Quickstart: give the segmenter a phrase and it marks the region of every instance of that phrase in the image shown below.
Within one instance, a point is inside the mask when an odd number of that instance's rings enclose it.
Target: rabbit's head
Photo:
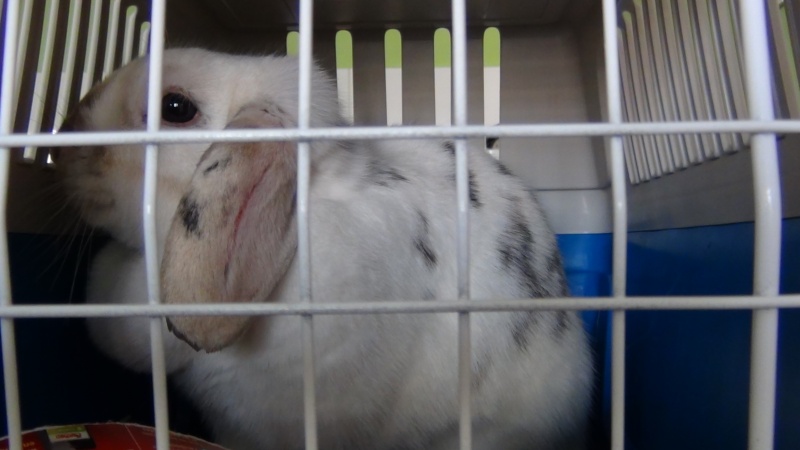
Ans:
[[[161,115],[161,130],[223,130],[247,104],[270,104],[280,112],[280,122],[274,126],[293,127],[297,115],[297,64],[294,58],[263,56],[241,56],[221,54],[199,49],[171,49],[164,52]],[[143,249],[142,210],[145,146],[140,144],[55,149],[53,155],[56,165],[62,176],[68,196],[78,208],[83,219],[91,225],[106,230],[115,239],[135,249]],[[112,131],[141,130],[146,129],[148,58],[143,57],[118,70],[90,91],[65,121],[61,131]],[[172,219],[202,155],[210,147],[210,143],[176,143],[159,146],[158,167],[157,235],[161,250]],[[341,121],[334,89],[329,88],[330,80],[317,70],[314,75],[312,96],[313,104],[312,126],[333,126]]]

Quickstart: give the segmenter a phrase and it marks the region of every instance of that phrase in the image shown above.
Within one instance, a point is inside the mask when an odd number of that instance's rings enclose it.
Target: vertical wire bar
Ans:
[[[298,222],[298,261],[300,265],[300,300],[306,302],[312,302],[310,231],[309,216],[310,164],[310,143],[306,142],[297,142],[298,154],[297,206]],[[300,0],[299,45],[298,129],[306,129],[310,127],[311,107],[311,81],[313,66],[313,0]],[[305,449],[310,450],[318,450],[314,348],[313,316],[309,314],[302,317],[303,337],[304,426],[305,434]]]
[[[100,23],[102,4],[102,0],[92,0],[89,21],[89,32],[87,37],[85,58],[81,84],[80,97],[82,98],[86,94],[93,84],[99,35]]]
[[[780,178],[776,138],[775,134],[761,133],[752,135],[751,142],[754,181],[755,213],[754,295],[778,295],[779,289],[781,231],[781,201]],[[762,309],[753,311],[751,345],[751,360],[748,445],[749,450],[769,450],[773,448],[774,438],[775,400],[778,329],[778,309]],[[745,80],[750,118],[756,120],[774,120],[771,67],[764,1],[740,0],[740,11],[746,75]]]
[[[57,24],[59,4],[58,0],[48,0],[45,7],[45,15],[44,28],[40,45],[39,56],[35,78],[31,109],[28,125],[28,134],[34,134],[39,132],[40,130],[48,88],[53,55],[53,51]],[[23,152],[23,159],[30,161],[35,160],[37,151],[35,147],[27,146]]]
[[[141,25],[140,32],[138,48],[138,56],[140,57],[145,55],[148,51],[149,45],[149,41],[151,26],[150,22],[143,22]]]
[[[458,223],[457,238],[457,264],[458,296],[459,300],[470,301],[469,244],[469,232],[468,155],[467,142],[463,139],[455,139],[456,166],[457,214]],[[470,314],[462,312],[458,314],[458,389],[460,450],[468,450],[472,449],[471,386],[471,343]],[[467,57],[466,12],[465,0],[451,0],[452,13],[454,120],[455,126],[463,126],[467,124]]]
[[[133,51],[133,44],[138,8],[132,5],[127,8],[126,14],[123,46],[122,65],[126,65],[131,60]]]
[[[108,24],[106,37],[106,41],[102,79],[104,79],[113,71],[115,60],[117,39],[119,24],[120,0],[112,0],[108,19]]]
[[[160,304],[159,265],[156,231],[156,214],[158,155],[158,145],[151,144],[146,146],[143,203],[143,220],[148,298],[150,304]],[[152,0],[151,15],[153,31],[149,64],[147,102],[147,132],[159,131],[161,119],[161,107],[166,0]],[[162,321],[162,317],[152,317],[150,321],[151,356],[156,432],[156,449],[161,450],[169,450],[169,424],[167,398],[167,386]]]
[[[9,318],[1,318],[0,323],[0,338],[2,342],[4,386],[9,450],[22,450],[20,406],[14,320]],[[6,135],[12,132],[14,116],[13,99],[13,91],[15,84],[16,41],[19,23],[19,1],[11,0],[7,4],[2,73],[2,86],[0,86],[0,135]],[[0,148],[0,305],[12,306],[10,271],[6,223],[8,190],[11,148]]]
[[[82,9],[82,0],[72,0],[69,12],[67,34],[67,41],[63,61],[63,65],[60,78],[55,116],[52,131],[55,133],[60,127],[66,115],[73,82],[73,78],[77,47],[77,41],[80,22],[80,17]]]
[[[609,140],[610,170],[612,180],[613,218],[613,293],[615,297],[625,297],[626,291],[627,204],[624,170],[623,138],[619,136],[611,136]],[[626,314],[624,310],[614,310],[612,316],[612,389],[611,394],[612,410],[611,450],[623,450],[625,433],[625,344]],[[622,123],[622,105],[620,71],[617,37],[617,9],[615,0],[603,0],[603,28],[608,116],[610,124]]]
[[[22,1],[23,7],[21,15],[17,23],[18,29],[18,38],[16,50],[15,87],[12,95],[13,99],[12,111],[16,112],[18,107],[19,99],[22,87],[23,74],[27,55],[28,39],[30,34],[30,30],[33,1]]]

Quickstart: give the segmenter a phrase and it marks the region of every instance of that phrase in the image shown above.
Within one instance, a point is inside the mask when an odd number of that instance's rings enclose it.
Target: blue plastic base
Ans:
[[[627,314],[626,365],[626,449],[746,449],[749,381],[750,311],[632,311]],[[634,233],[629,234],[627,293],[634,296],[685,295],[747,295],[752,292],[753,254],[753,224],[729,225]],[[800,449],[800,310],[784,310],[780,319],[776,438],[776,448],[780,450]],[[559,235],[572,294],[578,296],[608,295],[610,291],[611,253],[611,235]],[[592,337],[598,363],[598,392],[594,422],[594,448],[607,448],[610,402],[609,313],[586,312],[584,317]],[[800,219],[784,220],[781,281],[781,293],[800,293]]]
[[[746,449],[750,312],[637,311],[627,313],[627,343],[626,436],[629,449]],[[123,370],[97,353],[89,342],[81,320],[17,320],[23,427],[27,429],[43,425],[92,421],[123,420],[152,423],[150,376],[136,375]],[[634,233],[629,235],[628,262],[628,294],[640,296],[675,295],[747,295],[752,291],[753,224],[732,225]],[[68,298],[82,299],[88,254],[81,255],[75,244],[66,252],[66,241],[48,237],[14,234],[9,236],[14,299],[21,303],[59,303]],[[800,449],[800,310],[781,311],[776,442],[778,450]],[[576,296],[604,296],[610,293],[612,240],[610,234],[558,236],[572,293]],[[593,449],[608,448],[609,398],[609,339],[608,312],[583,312],[597,360],[597,387],[592,421]],[[784,221],[781,290],[785,293],[800,293],[800,218]],[[207,437],[186,401],[171,392],[171,424],[174,430]],[[5,408],[0,411],[0,434],[5,434]]]
[[[750,311],[629,312],[627,323],[627,380],[626,402],[627,438],[633,449],[745,449],[747,440],[747,418],[749,385]],[[752,291],[754,226],[748,223],[721,226],[639,233],[632,233],[629,238],[628,295],[749,295]],[[780,315],[776,437],[776,448],[780,450],[800,449],[800,310],[783,310]],[[781,293],[800,293],[800,218],[783,222]]]

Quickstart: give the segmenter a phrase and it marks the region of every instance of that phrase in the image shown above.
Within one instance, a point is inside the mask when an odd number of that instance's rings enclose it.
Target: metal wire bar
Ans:
[[[9,450],[22,450],[21,424],[14,319],[4,317],[0,322],[0,337],[2,341],[3,369]],[[14,97],[17,35],[19,23],[19,1],[11,0],[7,3],[2,74],[2,84],[0,88],[0,136],[12,131],[15,110],[13,106]],[[7,147],[0,147],[0,306],[9,308],[12,304],[12,297],[6,223],[11,149]]]
[[[778,295],[780,278],[781,224],[781,190],[776,135],[767,133],[759,133],[751,137],[754,182],[755,220],[754,295]],[[760,309],[753,312],[751,338],[751,359],[748,446],[750,450],[772,450],[774,443],[775,409],[778,332],[778,309]],[[750,117],[757,120],[769,121],[775,118],[772,91],[772,78],[765,6],[763,1],[741,0],[740,11],[746,75],[745,84]]]
[[[302,302],[287,304],[261,303],[213,303],[173,305],[130,304],[16,305],[0,306],[0,318],[12,319],[23,318],[117,317],[209,316],[218,315],[236,316],[251,315],[273,316],[374,314],[420,313],[538,311],[567,310],[571,311],[584,310],[602,311],[607,310],[738,310],[773,308],[800,308],[800,295],[782,295],[778,296],[703,296],[669,297],[623,297],[504,299],[465,302],[455,299],[431,301],[409,300],[326,303],[324,297],[311,304]]]
[[[625,167],[622,136],[611,136],[608,141],[609,145],[608,155],[612,186],[613,210],[613,292],[615,299],[621,300],[625,298],[626,286],[627,240],[627,205],[625,175]],[[625,412],[625,346],[626,314],[623,309],[614,309],[612,316],[612,330],[611,431],[611,449],[616,450],[624,450]],[[603,31],[605,62],[606,93],[609,124],[616,125],[622,123],[622,100],[617,23],[617,9],[615,0],[603,0]]]
[[[458,138],[455,142],[456,170],[457,230],[457,279],[458,299],[464,302],[470,302],[470,266],[469,213],[470,203],[468,186],[469,182],[468,153],[467,142]],[[460,312],[458,316],[458,394],[459,416],[459,441],[461,450],[471,450],[472,446],[471,343],[470,317],[468,312]],[[467,123],[467,54],[466,25],[466,9],[465,0],[452,0],[451,6],[452,20],[453,68],[453,113],[454,125],[464,127]]]
[[[146,149],[143,200],[143,221],[148,298],[149,305],[159,305],[160,299],[159,256],[156,229],[158,152],[158,144],[149,144]],[[152,132],[159,130],[161,119],[161,107],[166,0],[153,0],[151,5],[152,41],[149,64],[147,99],[147,130]],[[151,357],[156,431],[156,445],[158,450],[169,450],[169,426],[166,373],[162,320],[158,317],[153,317],[150,324]]]
[[[310,306],[313,300],[311,270],[311,259],[309,217],[310,163],[310,142],[298,141],[297,146],[298,158],[297,201],[298,241],[297,256],[300,267],[299,288],[301,301]],[[310,127],[311,109],[311,89],[313,65],[313,0],[300,0],[299,45],[298,129],[305,130]],[[318,450],[314,348],[313,316],[305,314],[302,318],[303,379],[304,426],[305,438],[305,449],[310,450]]]
[[[157,132],[136,131],[64,133],[55,135],[42,133],[33,135],[19,134],[0,135],[0,147],[17,147],[30,145],[42,147],[55,147],[101,145],[152,144],[213,142],[294,141],[398,139],[478,138],[487,136],[508,137],[613,136],[671,134],[706,134],[730,132],[796,134],[800,133],[800,120],[735,120],[723,121],[684,122],[592,123],[509,125],[470,125],[446,127],[438,126],[358,127],[341,127],[302,129],[204,130],[161,131]]]

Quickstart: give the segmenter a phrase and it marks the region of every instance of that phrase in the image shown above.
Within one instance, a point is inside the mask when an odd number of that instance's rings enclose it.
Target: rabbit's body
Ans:
[[[310,208],[312,287],[315,302],[453,299],[457,298],[455,156],[450,143],[427,141],[353,142],[313,144]],[[457,316],[450,314],[429,314],[318,316],[314,319],[319,436],[322,449],[442,449],[458,448],[457,356]],[[541,449],[580,445],[588,406],[592,372],[587,339],[577,314],[569,312],[472,313],[472,367],[474,448]],[[220,443],[234,450],[264,448],[300,449],[303,445],[303,365],[301,319],[295,316],[257,317],[226,347],[212,353],[196,352],[172,334],[165,334],[168,368],[179,385],[196,402]],[[524,186],[478,147],[469,150],[471,298],[478,300],[565,296],[565,282],[555,239],[534,199]],[[168,239],[169,223],[159,218],[160,252],[167,239],[168,266],[183,254],[181,245],[204,245],[204,240],[218,238],[212,221],[229,216],[227,181],[239,155],[229,144],[215,144],[210,151],[201,146],[164,146],[163,157],[176,161],[168,181],[160,175],[159,217],[177,215]],[[283,91],[296,92],[295,67],[283,59],[224,56],[197,50],[170,50],[165,59],[219,76],[260,68],[286,73],[271,89],[252,85],[242,98],[276,105],[258,110],[285,127],[293,123],[296,100]],[[147,297],[142,249],[135,238],[120,237],[95,260],[88,301],[100,303],[144,303]],[[147,319],[122,318],[90,320],[91,335],[105,352],[135,370],[148,370],[150,354]],[[61,153],[59,160],[78,199],[96,194],[97,187],[120,181],[108,177],[115,164],[141,168],[141,148],[126,160],[87,163],[119,150],[91,153],[84,159]],[[219,129],[239,120],[237,113],[248,106],[234,94],[214,93],[217,99],[205,100],[192,85],[178,85],[192,95],[209,120],[201,127]],[[291,258],[273,288],[253,301],[298,303],[299,266]],[[144,76],[146,63],[120,71],[69,124],[76,129],[91,129],[97,106],[121,77]],[[315,125],[339,124],[333,95],[323,80],[316,83]],[[129,217],[109,211],[93,212],[83,203],[86,219],[113,232]],[[140,190],[130,189],[109,208],[131,210],[140,200]],[[81,165],[106,168],[89,190],[78,178],[91,175]],[[257,262],[247,266],[248,280],[259,279],[263,266]],[[194,288],[179,284],[165,289],[173,298]],[[293,214],[287,217],[286,236],[296,233]],[[248,208],[248,196],[236,219],[234,241],[243,211]],[[165,87],[172,77],[169,63],[165,69]],[[141,227],[131,218],[131,237]],[[175,159],[182,147],[188,148],[184,159]],[[220,83],[243,88],[232,79]],[[180,264],[201,264],[189,258]],[[215,67],[227,64],[220,75]]]

